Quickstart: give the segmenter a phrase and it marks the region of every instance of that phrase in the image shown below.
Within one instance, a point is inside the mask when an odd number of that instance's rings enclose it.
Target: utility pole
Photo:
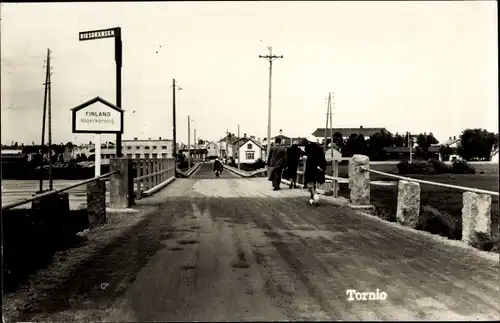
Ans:
[[[412,148],[413,148],[411,132],[408,132],[408,138],[409,154],[409,162],[411,165],[412,161]]]
[[[195,154],[195,158],[198,159],[197,143],[196,129],[194,129],[194,144]]]
[[[238,150],[238,168],[240,171],[240,164],[241,158],[240,154],[239,141],[238,142],[237,148]],[[240,137],[240,125],[238,125],[238,140]]]
[[[228,147],[229,133],[227,128],[226,131],[226,144],[225,155],[226,163],[227,165],[228,151]]]
[[[50,48],[49,50],[49,54],[47,63],[48,69],[48,130],[49,162],[49,167],[48,171],[49,183],[49,190],[53,190],[52,169],[52,138],[51,107],[51,75],[50,52]]]
[[[173,97],[173,156],[175,160],[177,157],[177,151],[176,132],[176,89],[178,90],[182,90],[182,89],[176,82],[174,78],[172,81]]]
[[[266,159],[268,155],[269,156],[271,145],[270,147],[271,133],[271,110],[272,104],[271,100],[272,96],[272,62],[275,60],[283,57],[282,55],[278,56],[277,55],[273,55],[271,46],[268,47],[269,53],[268,55],[259,55],[259,58],[264,58],[269,61],[269,87],[268,108],[268,123],[267,140],[267,144]]]
[[[327,107],[326,118],[326,122],[324,136],[324,153],[326,153],[327,149],[327,133],[328,125],[330,109],[330,97],[328,97]]]
[[[191,167],[191,155],[190,138],[190,124],[191,122],[189,114],[188,117],[188,169],[192,168]]]
[[[45,88],[44,91],[43,116],[42,127],[41,145],[40,152],[41,156],[40,157],[40,176],[39,189],[39,193],[43,193],[43,159],[44,153],[45,137],[46,115],[47,96],[48,92],[49,75],[50,71],[49,72],[50,49],[47,49],[46,70],[46,77],[44,85]]]
[[[333,126],[332,119],[333,111],[333,107],[334,101],[333,103],[332,93],[329,93],[329,97],[328,99],[329,103],[330,121],[330,133],[331,147],[331,151],[332,163],[333,161],[333,155],[334,157],[333,148]]]

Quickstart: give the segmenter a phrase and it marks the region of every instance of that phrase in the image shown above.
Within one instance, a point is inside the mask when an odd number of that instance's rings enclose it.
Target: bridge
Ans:
[[[135,193],[131,193],[131,169],[126,157],[111,161],[111,174],[103,175],[109,178],[110,199],[106,211],[95,211],[104,203],[89,203],[89,212],[98,217],[132,209],[145,215],[139,223],[105,246],[105,250],[87,261],[65,282],[65,286],[40,298],[29,314],[19,315],[24,319],[65,320],[69,317],[103,321],[207,320],[212,321],[249,320],[496,320],[500,315],[498,275],[499,258],[471,248],[461,242],[453,242],[376,218],[351,205],[356,198],[348,202],[332,197],[323,196],[319,207],[307,204],[309,193],[303,189],[289,189],[285,186],[279,191],[273,191],[266,177],[247,178],[227,168],[219,178],[215,178],[211,164],[199,164],[186,173],[187,178],[172,178],[173,165],[150,162],[135,174]],[[357,186],[366,179],[366,171],[353,167],[354,174],[350,175],[351,194],[359,194],[358,201],[363,199],[363,191]],[[89,194],[103,194],[102,185],[88,185]],[[94,218],[92,231],[105,221]],[[52,297],[60,302],[47,301]]]

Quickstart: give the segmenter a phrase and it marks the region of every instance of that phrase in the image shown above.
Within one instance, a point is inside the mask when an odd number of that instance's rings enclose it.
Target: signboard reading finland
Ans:
[[[96,97],[72,109],[72,127],[73,133],[123,133],[123,110],[115,106],[109,102],[99,97]]]

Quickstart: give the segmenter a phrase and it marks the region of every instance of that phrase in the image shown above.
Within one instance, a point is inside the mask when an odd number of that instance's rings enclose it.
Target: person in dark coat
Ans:
[[[296,184],[297,172],[300,160],[301,157],[306,154],[297,146],[299,145],[298,141],[294,141],[291,147],[288,148],[286,154],[286,167],[283,173],[283,178],[290,180],[290,189],[297,188]]]
[[[222,174],[223,170],[223,166],[221,162],[217,157],[216,160],[214,162],[213,170],[216,176],[218,176],[218,174]]]
[[[281,144],[281,138],[275,138],[275,146],[271,147],[269,155],[267,159],[267,163],[269,170],[270,175],[268,179],[272,182],[273,190],[279,190],[280,186],[283,169],[286,159],[286,150]]]
[[[310,188],[309,189],[311,196],[309,203],[318,205],[319,201],[319,197],[316,192],[316,185],[321,184],[325,182],[326,160],[325,155],[322,148],[318,144],[307,141],[309,140],[304,140],[306,159],[307,157],[305,164],[304,187]]]

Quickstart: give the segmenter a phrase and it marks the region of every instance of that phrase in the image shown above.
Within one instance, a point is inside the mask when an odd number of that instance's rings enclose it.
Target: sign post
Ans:
[[[99,97],[96,97],[79,105],[71,109],[72,115],[72,133],[90,133],[95,134],[95,177],[101,176],[101,133],[110,133],[123,134],[123,114],[124,110]]]
[[[120,108],[122,107],[121,96],[121,79],[122,57],[122,49],[121,28],[119,27],[98,30],[79,32],[79,40],[84,41],[100,39],[105,38],[114,38],[115,42],[115,51],[116,73],[116,106]],[[123,123],[122,125],[122,131],[116,134],[116,153],[117,157],[122,157],[122,143]]]

